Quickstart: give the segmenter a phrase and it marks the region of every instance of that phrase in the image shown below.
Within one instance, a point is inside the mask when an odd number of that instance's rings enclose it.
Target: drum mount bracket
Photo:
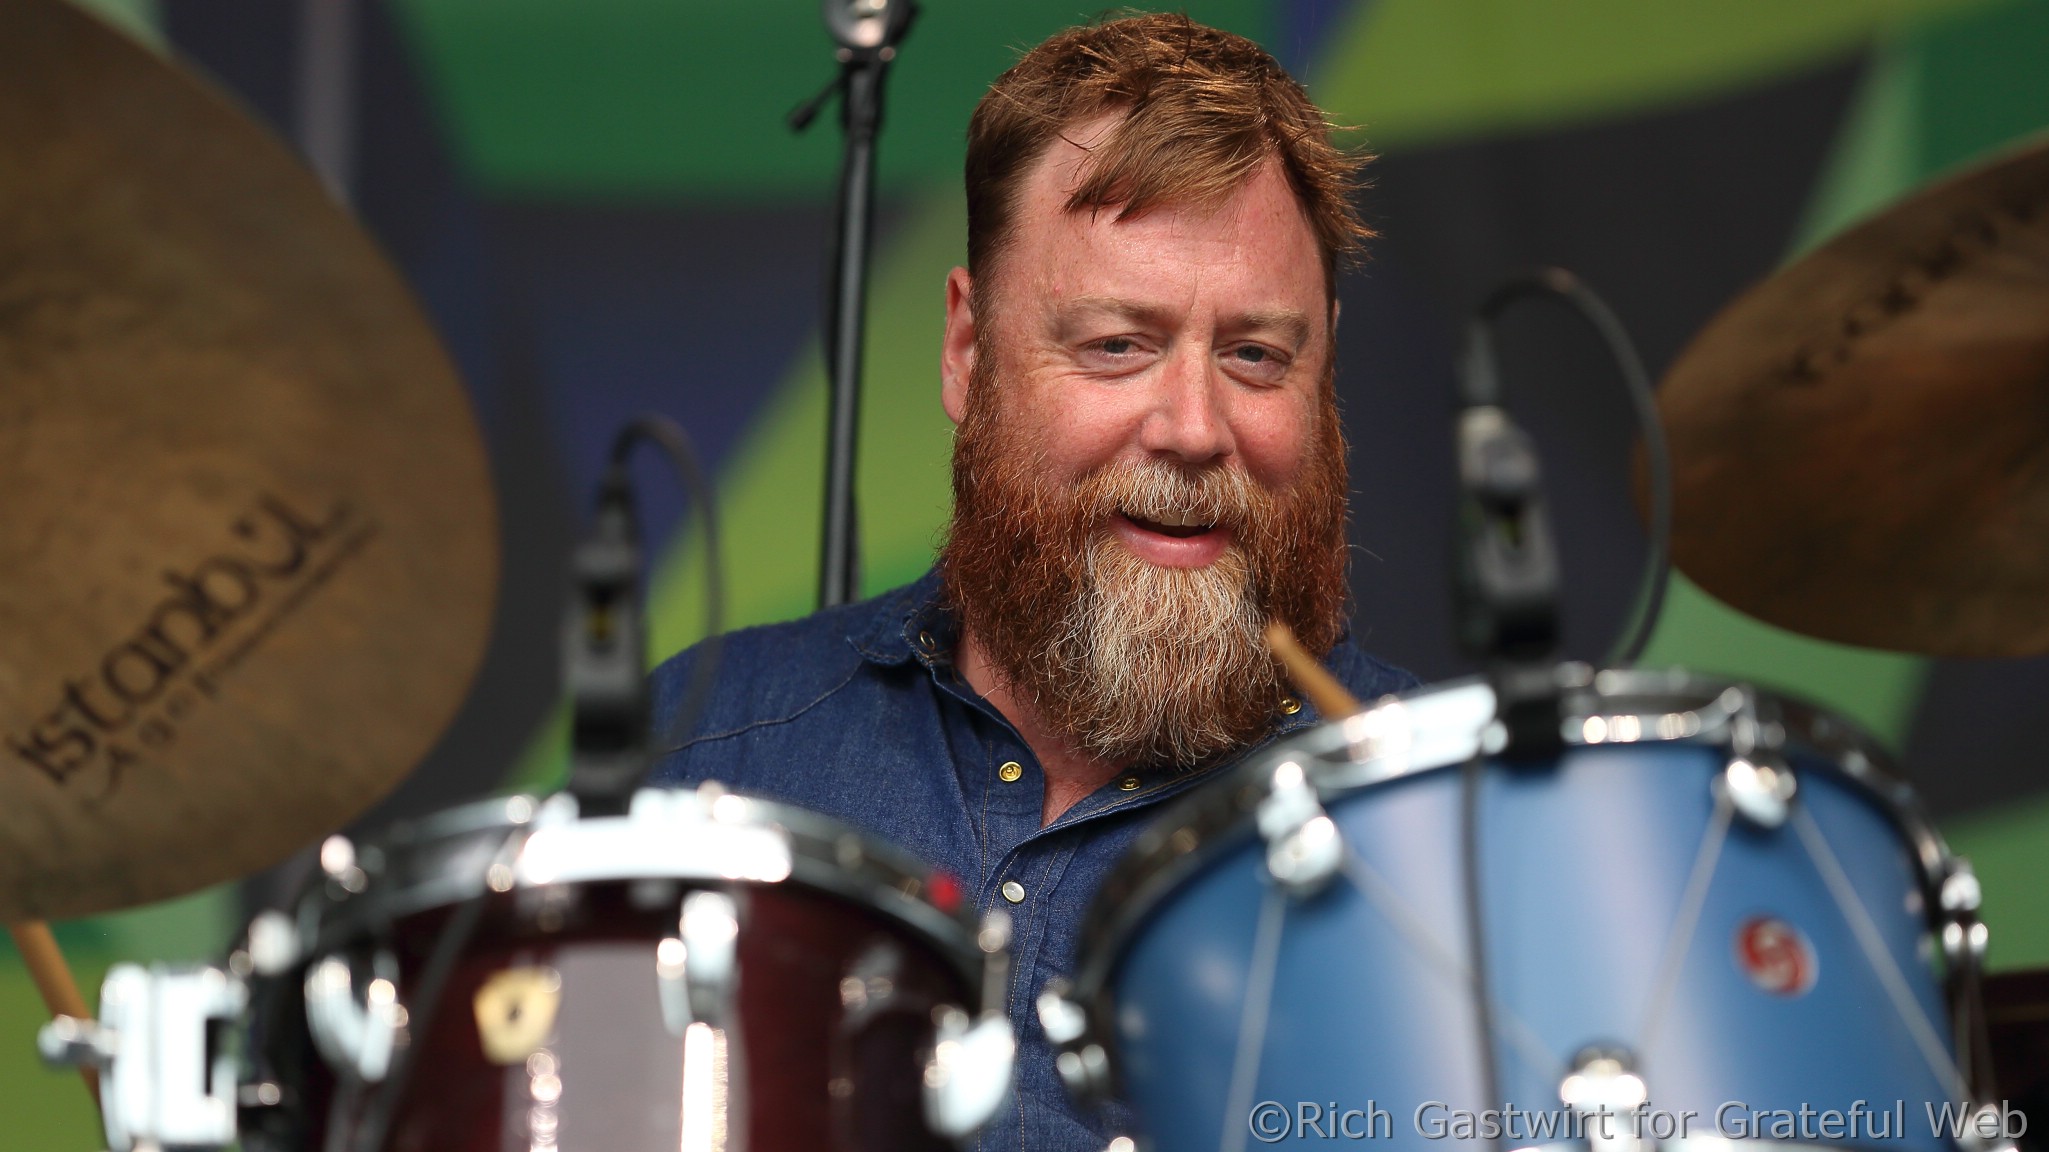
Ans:
[[[1736,812],[1761,829],[1777,829],[1787,821],[1798,789],[1796,777],[1783,757],[1784,726],[1763,708],[1756,693],[1746,687],[1733,687],[1724,692],[1721,702],[1730,714],[1729,737],[1731,757],[1723,772],[1712,780],[1716,801],[1728,803]]]
[[[978,1018],[951,1004],[934,1011],[935,1036],[923,1079],[925,1121],[934,1132],[949,1139],[965,1141],[996,1116],[1011,1098],[1016,1062],[1016,1035],[1005,1009],[1010,980],[1008,950],[1013,933],[1009,915],[998,908],[984,915],[975,943],[984,956],[982,1010]]]
[[[1273,880],[1294,897],[1305,898],[1321,890],[1341,868],[1345,848],[1340,832],[1321,804],[1315,788],[1302,765],[1293,758],[1282,760],[1273,770],[1266,797],[1259,804],[1256,815],[1258,831],[1267,846],[1266,867]]]
[[[1036,1010],[1046,1037],[1056,1050],[1055,1069],[1071,1094],[1080,1100],[1098,1102],[1109,1097],[1114,1091],[1107,1052],[1101,1043],[1093,1037],[1087,1010],[1073,998],[1073,990],[1067,979],[1056,977],[1048,982],[1036,1001]]]
[[[663,939],[657,947],[657,973],[659,998],[666,1028],[680,1038],[694,1022],[717,1027],[727,1027],[737,986],[738,906],[725,892],[702,890],[691,893],[682,903],[677,936]]]
[[[38,1044],[44,1063],[54,1066],[93,1066],[107,1073],[102,1084],[101,1109],[109,1148],[114,1152],[145,1147],[171,1147],[193,1150],[226,1148],[236,1140],[238,1096],[235,1054],[229,1044],[208,1044],[209,1036],[235,1018],[247,1004],[247,988],[240,980],[217,968],[121,965],[113,967],[103,983],[98,1021],[59,1016],[39,1031]]]

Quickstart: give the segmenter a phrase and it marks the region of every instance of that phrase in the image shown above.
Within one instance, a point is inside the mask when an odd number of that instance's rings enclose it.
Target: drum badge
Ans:
[[[1802,995],[1812,988],[1818,976],[1818,959],[1812,945],[1801,931],[1788,921],[1774,916],[1752,916],[1738,926],[1735,941],[1735,955],[1738,966],[1754,985],[1767,992],[1788,997]]]
[[[560,998],[561,978],[555,970],[541,966],[504,969],[487,978],[474,997],[474,1006],[481,1045],[486,1058],[497,1064],[520,1063],[546,1043],[554,1024]]]

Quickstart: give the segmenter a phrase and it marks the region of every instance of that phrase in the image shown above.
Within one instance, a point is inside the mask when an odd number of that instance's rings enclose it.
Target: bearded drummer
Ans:
[[[655,673],[659,783],[715,782],[838,817],[914,852],[958,878],[980,906],[1012,915],[1015,970],[1008,1007],[1020,1040],[1017,1104],[983,1131],[981,1147],[1097,1152],[1125,1118],[1077,1111],[1063,1091],[1033,1005],[1038,990],[1073,964],[1082,915],[1108,871],[1161,806],[1257,748],[1318,719],[1288,688],[1262,639],[1266,621],[1281,620],[1360,699],[1413,687],[1413,678],[1361,651],[1347,636],[1346,456],[1334,395],[1335,273],[1370,234],[1351,204],[1363,158],[1334,147],[1328,122],[1293,79],[1255,43],[1175,16],[1138,16],[1065,31],[1034,48],[990,87],[969,122],[967,264],[947,276],[939,400],[957,428],[952,457],[953,513],[935,569],[920,580],[870,601],[728,636],[710,701],[687,734],[663,728],[692,682],[693,649]]]

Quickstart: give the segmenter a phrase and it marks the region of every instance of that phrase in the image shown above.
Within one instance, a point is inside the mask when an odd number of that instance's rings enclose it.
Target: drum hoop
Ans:
[[[1457,767],[1478,751],[1493,720],[1493,693],[1481,676],[1430,685],[1381,699],[1353,717],[1327,724],[1263,749],[1172,804],[1144,830],[1106,878],[1083,921],[1072,996],[1095,1019],[1090,1031],[1103,1039],[1109,978],[1125,948],[1168,895],[1220,854],[1254,837],[1254,812],[1269,793],[1274,767],[1296,758],[1324,803],[1388,783]],[[1941,907],[1940,888],[1954,858],[1893,759],[1869,734],[1847,720],[1805,700],[1741,682],[1676,670],[1610,669],[1574,679],[1565,690],[1566,742],[1572,746],[1612,743],[1729,744],[1734,693],[1754,701],[1760,720],[1778,727],[1788,748],[1807,749],[1876,803],[1910,847],[1921,883],[1924,913],[1933,923]],[[1472,729],[1457,755],[1350,758],[1359,737],[1403,710],[1450,701],[1472,716]],[[1616,719],[1635,718],[1631,739],[1591,739],[1587,721],[1598,716],[1610,732]]]
[[[948,913],[925,896],[934,870],[910,853],[829,816],[713,785],[698,789],[647,789],[634,803],[664,807],[719,807],[715,824],[720,831],[758,832],[780,838],[787,846],[787,879],[751,879],[716,869],[684,865],[651,871],[633,869],[624,861],[580,868],[560,880],[542,879],[513,868],[505,891],[562,885],[660,880],[715,884],[789,883],[843,898],[904,927],[934,946],[967,979],[970,990],[979,989],[986,957],[977,945],[978,926],[964,885],[959,909]],[[382,938],[396,921],[484,894],[489,866],[515,838],[525,839],[544,829],[583,828],[601,834],[600,820],[626,822],[630,816],[579,820],[564,796],[548,800],[522,795],[467,804],[394,825],[387,835],[363,846],[358,858],[367,876],[360,891],[351,892],[327,877],[318,877],[299,903],[298,915],[307,958],[326,954],[368,938]],[[439,867],[429,864],[408,877],[408,864],[432,861],[441,852]],[[469,866],[449,866],[449,856]]]

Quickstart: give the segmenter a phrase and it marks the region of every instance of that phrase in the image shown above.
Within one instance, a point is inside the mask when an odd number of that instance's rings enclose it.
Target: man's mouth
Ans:
[[[1136,526],[1147,531],[1178,539],[1186,539],[1203,535],[1216,530],[1216,522],[1203,520],[1189,513],[1170,514],[1157,518],[1147,518],[1123,511],[1122,516]]]

